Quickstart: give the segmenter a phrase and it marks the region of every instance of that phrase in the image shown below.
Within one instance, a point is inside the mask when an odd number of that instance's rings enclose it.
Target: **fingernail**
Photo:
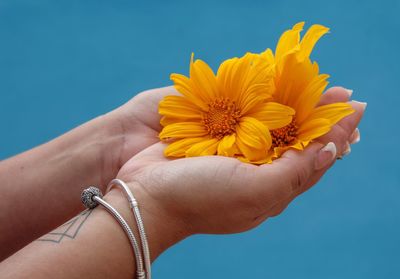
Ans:
[[[333,142],[330,142],[325,146],[318,152],[317,157],[315,163],[315,169],[318,170],[322,169],[327,166],[333,161],[336,156],[337,151],[336,146]]]
[[[357,101],[354,100],[353,102],[357,103],[363,106],[364,111],[365,110],[367,106],[367,102],[363,102]]]
[[[353,90],[351,89],[344,88],[348,94],[349,97],[351,97],[353,93]]]
[[[350,142],[346,142],[346,143],[343,154],[341,155],[345,156],[351,153],[351,147],[349,143]]]
[[[360,140],[360,132],[358,128],[356,128],[350,137],[350,144],[355,144],[359,142]]]

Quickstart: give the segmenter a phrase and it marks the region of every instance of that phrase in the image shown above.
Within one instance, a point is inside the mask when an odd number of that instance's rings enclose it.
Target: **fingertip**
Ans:
[[[339,102],[348,102],[353,92],[353,90],[338,86],[336,86],[328,89],[321,97],[321,99],[318,105],[320,106],[323,105]]]

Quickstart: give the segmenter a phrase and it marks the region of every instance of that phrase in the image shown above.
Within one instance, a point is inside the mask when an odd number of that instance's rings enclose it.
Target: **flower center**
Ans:
[[[281,128],[273,130],[271,130],[272,142],[272,147],[282,147],[290,145],[294,142],[297,136],[298,132],[298,126],[297,126],[295,118],[293,116],[293,119],[291,123]]]
[[[212,137],[220,139],[227,135],[233,134],[236,130],[236,125],[238,124],[240,117],[240,110],[236,106],[235,102],[231,101],[227,98],[219,98],[214,101],[208,105],[209,109],[207,113],[204,113],[203,117],[203,121],[207,131]]]

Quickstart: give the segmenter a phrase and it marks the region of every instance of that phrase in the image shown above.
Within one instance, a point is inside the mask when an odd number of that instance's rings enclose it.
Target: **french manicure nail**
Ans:
[[[351,153],[351,147],[349,142],[346,142],[346,146],[345,147],[342,155],[345,156]]]
[[[332,142],[330,142],[325,146],[318,152],[317,157],[315,163],[315,169],[318,170],[322,169],[327,166],[333,161],[336,156],[337,150],[336,145]]]
[[[363,102],[357,101],[354,100],[353,102],[357,103],[362,105],[364,110],[365,110],[367,106],[367,102]]]
[[[352,134],[350,138],[350,144],[355,144],[359,142],[360,140],[360,132],[358,128],[356,128]]]
[[[353,90],[351,89],[344,88],[348,94],[349,97],[351,97],[353,93]]]

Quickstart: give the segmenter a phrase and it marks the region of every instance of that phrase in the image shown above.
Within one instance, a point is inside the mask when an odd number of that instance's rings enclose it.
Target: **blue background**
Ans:
[[[190,53],[209,62],[214,68],[224,59],[242,54],[247,51],[261,51],[268,47],[274,47],[280,34],[298,21],[304,20],[309,24],[320,23],[331,27],[331,33],[320,41],[312,57],[320,62],[322,71],[331,74],[331,84],[354,88],[354,98],[370,103],[360,128],[363,140],[353,148],[351,156],[338,163],[317,186],[291,204],[283,214],[268,221],[256,229],[243,234],[218,236],[195,236],[170,249],[154,263],[154,278],[396,278],[400,278],[400,187],[398,139],[400,135],[398,121],[399,83],[400,1],[390,1],[295,1],[197,1],[193,3],[174,1],[108,1],[0,0],[0,158],[5,158],[47,141],[78,125],[123,103],[141,90],[168,85],[170,72],[187,73]]]

